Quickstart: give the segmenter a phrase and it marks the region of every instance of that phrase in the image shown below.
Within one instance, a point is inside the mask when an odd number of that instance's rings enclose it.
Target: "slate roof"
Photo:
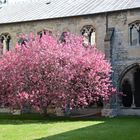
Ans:
[[[114,11],[130,9],[140,8],[140,0],[45,0],[39,1],[39,0],[35,2],[26,2],[22,3],[22,2],[14,4],[9,4],[1,6],[0,11],[0,24],[9,23],[19,22],[30,21],[46,19],[51,19],[56,18],[67,17],[76,16],[93,14],[109,12]]]

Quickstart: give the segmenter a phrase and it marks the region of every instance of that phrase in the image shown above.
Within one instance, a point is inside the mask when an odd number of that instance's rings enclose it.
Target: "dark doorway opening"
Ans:
[[[129,80],[126,79],[126,81],[125,79],[122,85],[122,91],[124,95],[122,97],[122,102],[124,107],[131,107],[131,106],[133,102],[133,95],[131,85],[129,81]]]
[[[134,84],[135,88],[134,95],[134,102],[136,107],[140,107],[140,68],[137,68],[135,73],[134,74]]]

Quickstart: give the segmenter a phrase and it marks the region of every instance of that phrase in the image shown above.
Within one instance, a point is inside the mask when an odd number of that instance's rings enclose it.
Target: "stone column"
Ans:
[[[112,45],[114,33],[114,28],[108,28],[106,34],[104,42],[105,52],[105,59],[106,57],[107,61],[108,59],[111,64],[112,65],[113,65],[112,62],[112,52],[113,46]],[[111,101],[107,104],[106,103],[105,108],[107,106],[107,108],[111,108],[112,104],[111,106],[112,103],[111,103],[113,99],[111,99]]]
[[[7,49],[6,38],[4,38],[3,43],[3,54],[6,53]]]
[[[106,34],[104,42],[105,50],[105,55],[106,59],[110,60],[111,63],[112,54],[112,50],[113,46],[112,45],[114,33],[114,28],[108,28]]]
[[[110,61],[110,62],[113,68],[113,64],[112,53],[113,48],[114,32],[114,28],[108,28],[106,34],[104,42],[105,52],[105,58]],[[112,117],[117,115],[118,107],[117,109],[118,104],[117,106],[117,100],[118,98],[116,94],[114,97],[113,95],[108,103],[104,103],[104,109],[102,111],[102,115],[105,116],[112,116]],[[112,81],[113,79],[113,74],[112,76]]]

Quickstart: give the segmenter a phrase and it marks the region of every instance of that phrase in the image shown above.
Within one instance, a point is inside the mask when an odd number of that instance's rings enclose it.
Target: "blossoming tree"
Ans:
[[[100,99],[104,100],[108,100],[109,98],[114,92],[110,78],[111,74],[111,68],[110,63],[106,61],[103,53],[99,51],[96,47],[83,47],[83,42],[82,37],[71,34],[65,35],[65,42],[60,41],[55,37],[47,33],[43,34],[41,38],[39,36],[31,34],[28,36],[22,36],[27,41],[20,45],[16,45],[14,49],[1,56],[0,63],[0,105],[21,108],[27,103],[37,110],[41,110],[46,111],[49,105],[53,105],[56,107],[60,107],[65,108],[68,104],[70,108],[86,106],[92,103],[96,102]]]

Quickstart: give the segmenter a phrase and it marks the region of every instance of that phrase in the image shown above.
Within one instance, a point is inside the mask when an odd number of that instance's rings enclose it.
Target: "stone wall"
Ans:
[[[15,23],[0,25],[0,34],[3,33],[8,33],[10,34],[12,38],[12,43],[14,47],[17,41],[17,35],[23,33],[30,34],[28,33],[32,32],[36,33],[45,29],[52,31],[54,34],[59,33],[57,32],[61,33],[65,31],[69,31],[76,34],[80,34],[80,31],[84,25],[93,25],[94,28],[95,26],[96,32],[96,37],[97,47],[104,52],[105,50],[105,45],[104,41],[106,33],[106,14],[95,14],[97,15],[93,15],[74,17],[65,18],[35,21],[25,22],[19,23]],[[108,28],[114,28],[114,35],[112,47],[112,62],[114,67],[113,67],[115,71],[115,81],[119,80],[117,75],[120,75],[120,73],[125,67],[130,65],[134,63],[135,62],[139,62],[140,58],[140,48],[139,46],[133,47],[129,45],[129,35],[128,24],[132,22],[140,19],[139,14],[140,10],[136,9],[138,10],[132,10],[113,12],[108,14]]]
[[[17,35],[23,33],[30,34],[28,33],[32,32],[36,33],[45,29],[52,31],[52,33],[57,34],[58,32],[61,33],[65,31],[69,31],[72,33],[80,35],[80,31],[84,25],[92,25],[96,30],[96,38],[97,46],[98,46],[100,50],[104,51],[104,42],[103,42],[105,35],[106,28],[105,25],[106,23],[104,14],[103,14],[96,16],[97,15],[87,16],[75,17],[56,19],[45,20],[39,21],[35,21],[19,23],[14,23],[10,24],[0,25],[0,34],[3,33],[9,33],[12,37],[12,41],[14,47],[17,40]]]
[[[105,14],[104,13],[100,14],[84,16],[55,19],[36,21],[25,22],[19,23],[15,23],[0,25],[0,34],[3,33],[8,33],[10,34],[12,38],[12,43],[14,47],[17,41],[17,35],[23,33],[30,34],[28,33],[32,32],[36,33],[45,29],[52,31],[53,34],[57,34],[59,32],[60,34],[65,31],[69,31],[75,34],[80,34],[80,31],[84,25],[92,25],[96,30],[96,40],[97,46],[101,51],[105,52],[106,49],[107,51],[107,55],[111,58],[111,62],[113,67],[114,72],[112,76],[114,85],[119,89],[119,80],[121,75],[126,68],[131,65],[135,63],[139,63],[140,61],[140,46],[130,46],[129,39],[129,30],[128,25],[133,22],[140,19],[139,12],[140,14],[140,9],[132,9],[134,10],[129,10],[114,12],[112,12]],[[114,33],[112,39],[108,42],[104,42],[106,34],[106,30],[107,26],[108,28],[112,28],[114,29]],[[107,48],[109,48],[113,51],[108,51],[110,50]]]
[[[115,29],[113,42],[112,55],[112,63],[114,72],[114,76],[113,76],[115,84],[116,85],[118,86],[119,83],[118,83],[121,73],[129,66],[135,63],[139,63],[140,61],[140,46],[130,46],[129,39],[129,30],[128,25],[133,22],[140,19],[139,14],[140,10],[136,9],[138,10],[130,10],[121,12],[111,13],[110,13],[108,17],[109,17],[108,22],[109,20],[109,27],[114,27]]]

